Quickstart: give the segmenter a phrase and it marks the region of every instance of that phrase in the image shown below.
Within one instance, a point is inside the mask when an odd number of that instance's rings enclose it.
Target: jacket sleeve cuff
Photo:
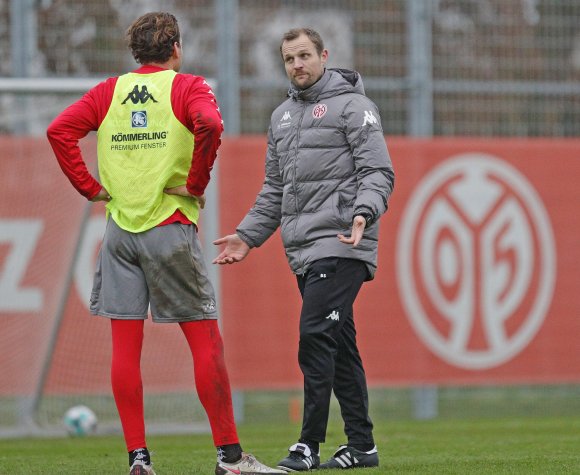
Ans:
[[[236,229],[236,233],[240,238],[243,241],[248,245],[251,249],[257,247],[255,243],[253,243],[251,239],[242,231],[240,229]]]
[[[355,216],[363,216],[366,221],[366,225],[367,227],[374,223],[376,219],[375,217],[369,209],[365,208],[361,208],[353,213],[353,221]]]

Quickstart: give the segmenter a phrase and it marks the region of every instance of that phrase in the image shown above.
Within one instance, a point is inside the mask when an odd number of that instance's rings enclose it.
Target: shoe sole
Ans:
[[[136,466],[132,471],[131,469],[130,475],[155,475],[155,472],[151,470],[149,471],[142,467],[137,468]]]
[[[354,466],[345,467],[341,466],[331,467],[320,466],[317,470],[347,470],[363,468],[376,468],[380,466],[378,465],[356,465]]]
[[[371,465],[365,464],[358,464],[350,466],[345,467],[339,464],[336,466],[325,466],[321,464],[318,468],[318,469],[323,470],[346,470],[350,469],[367,468],[374,468],[379,467],[379,463]]]
[[[298,472],[297,470],[289,469],[291,468],[281,466],[277,466],[276,468],[284,471],[288,473],[292,472],[293,473]]]
[[[245,472],[232,471],[232,470],[217,466],[215,470],[215,474],[218,475],[234,475],[232,474],[239,473],[245,475],[268,475],[268,473],[266,472],[251,472],[243,471]],[[282,470],[284,469],[279,469]]]
[[[216,470],[215,474],[218,475],[231,475],[234,473],[239,473],[237,472],[232,472],[231,470],[227,470],[221,469],[224,471],[218,471]],[[246,475],[268,475],[268,473],[266,472],[249,472],[243,471],[245,472],[240,472],[241,474]]]
[[[282,466],[278,466],[275,468],[282,470],[286,472],[290,472],[294,473],[303,472],[314,471],[318,470],[318,467],[305,470],[296,470],[286,467]]]

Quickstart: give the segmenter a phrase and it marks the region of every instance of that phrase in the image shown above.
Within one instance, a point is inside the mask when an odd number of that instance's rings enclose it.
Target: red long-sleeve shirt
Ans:
[[[221,115],[213,92],[203,77],[186,74],[177,74],[173,82],[171,96],[171,104],[176,118],[189,129],[195,138],[195,145],[192,157],[192,161],[186,184],[187,189],[192,195],[201,196],[209,183],[210,173],[217,155],[223,126]],[[96,196],[103,187],[91,174],[86,167],[78,142],[90,132],[98,129],[110,107],[117,78],[115,77],[100,83],[85,94],[81,99],[70,106],[54,119],[47,129],[47,136],[61,168],[77,191],[89,200]],[[145,65],[133,72],[141,74],[147,74],[164,70],[158,66]]]

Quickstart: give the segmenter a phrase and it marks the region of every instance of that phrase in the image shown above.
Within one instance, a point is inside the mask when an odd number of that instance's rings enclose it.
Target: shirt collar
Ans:
[[[151,65],[143,65],[137,69],[133,71],[134,73],[143,74],[147,74],[167,70],[167,69],[157,66]]]

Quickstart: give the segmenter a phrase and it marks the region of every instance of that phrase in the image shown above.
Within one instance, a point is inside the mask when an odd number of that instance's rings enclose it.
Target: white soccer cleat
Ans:
[[[218,461],[215,470],[215,475],[249,475],[272,474],[286,475],[288,473],[282,470],[271,468],[258,461],[253,455],[246,453],[242,453],[242,458],[237,462],[233,463],[229,463]]]

